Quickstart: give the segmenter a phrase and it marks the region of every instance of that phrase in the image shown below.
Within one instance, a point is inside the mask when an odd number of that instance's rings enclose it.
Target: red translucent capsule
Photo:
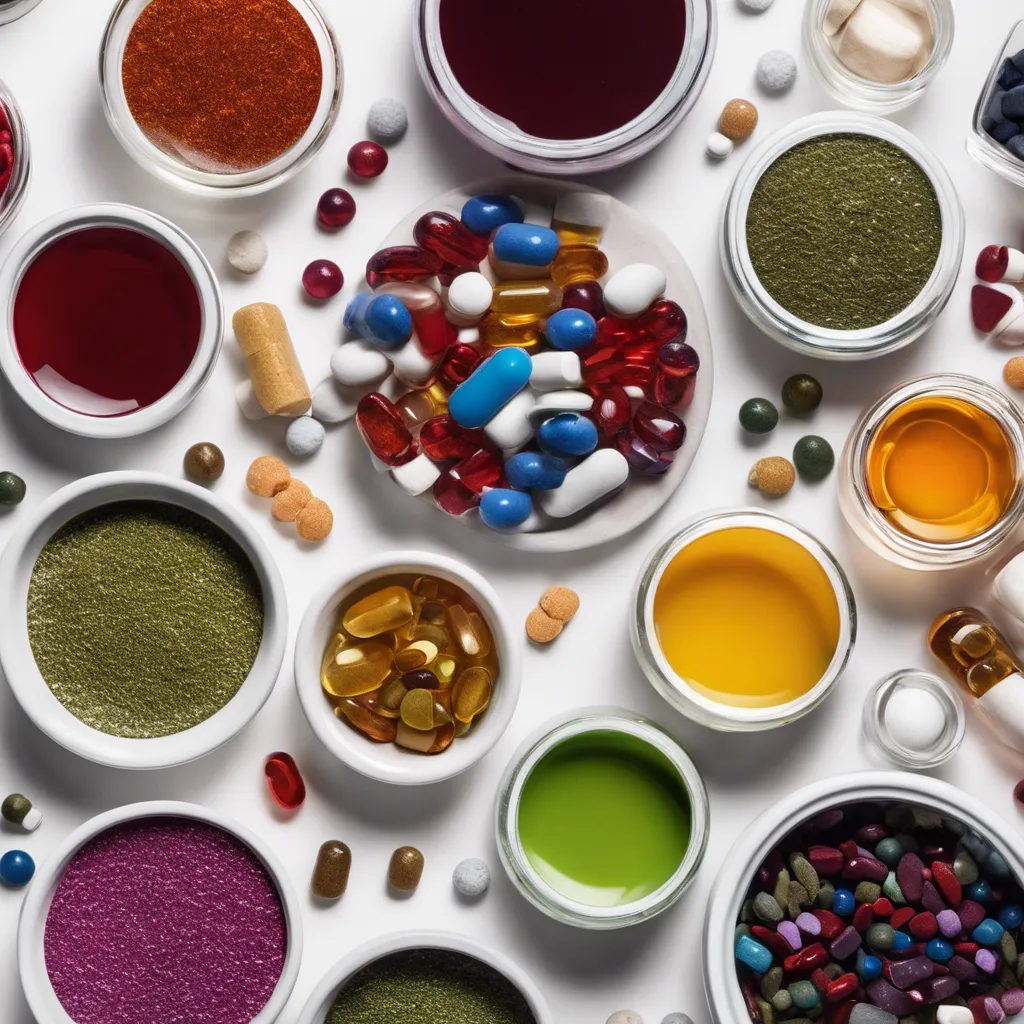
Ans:
[[[609,346],[618,347],[629,343],[638,340],[639,336],[635,321],[624,320],[614,316],[607,315],[598,321],[594,347],[599,348]]]
[[[596,281],[584,281],[568,285],[563,288],[562,308],[576,308],[586,311],[598,321],[605,317],[606,311],[604,303],[602,286]]]
[[[674,340],[685,343],[688,327],[686,314],[678,304],[671,300],[663,298],[657,301],[636,323],[637,332],[646,337],[663,342]]]
[[[480,449],[451,468],[450,472],[464,487],[475,495],[482,495],[484,489],[498,486],[502,478],[503,470],[503,461],[496,455],[487,449]]]
[[[379,251],[369,259],[366,269],[366,280],[368,285],[374,289],[387,282],[420,280],[437,275],[442,269],[443,261],[433,253],[414,245],[389,247]]]
[[[420,429],[419,442],[425,454],[434,461],[442,461],[454,459],[465,459],[479,451],[484,443],[483,431],[469,430],[460,426],[446,413],[425,421]]]
[[[653,398],[659,405],[679,411],[686,410],[692,401],[696,385],[696,377],[692,376],[684,378],[676,377],[669,374],[659,365],[654,372]]]
[[[348,167],[355,176],[366,179],[378,177],[387,167],[389,158],[386,150],[378,143],[368,140],[355,143],[350,149],[347,158]]]
[[[437,255],[444,263],[459,267],[479,264],[488,255],[488,239],[470,232],[461,221],[448,213],[433,211],[425,214],[418,219],[413,230],[414,241],[421,247]]]
[[[656,340],[645,338],[622,345],[622,354],[627,363],[634,365],[642,365],[649,368],[654,366],[660,342]]]
[[[277,803],[286,810],[297,810],[305,800],[306,788],[300,772],[292,756],[285,752],[275,752],[268,757],[265,763],[265,775],[271,793]]]
[[[633,427],[638,436],[660,453],[678,450],[683,444],[686,434],[685,424],[672,412],[654,403],[644,402],[637,408],[633,421]]]
[[[652,476],[661,475],[669,469],[673,460],[667,455],[660,454],[651,446],[630,429],[626,428],[615,437],[614,447],[624,456],[630,467],[644,475]]]
[[[433,485],[433,496],[439,507],[444,511],[453,516],[461,516],[480,504],[480,495],[474,493],[449,471],[444,471]]]
[[[416,456],[416,445],[400,414],[392,402],[380,393],[373,392],[364,396],[358,403],[355,417],[356,425],[370,450],[376,457],[389,466],[399,466],[409,461]]]
[[[347,190],[339,188],[332,188],[323,193],[319,200],[317,208],[317,218],[320,225],[324,228],[334,230],[345,226],[351,222],[356,212],[356,204],[352,196]]]
[[[590,417],[594,422],[605,441],[611,441],[629,421],[632,413],[630,399],[622,387],[610,383],[594,389],[594,400],[590,412]]]
[[[378,292],[395,295],[409,310],[420,349],[428,356],[438,356],[457,340],[457,331],[446,319],[440,295],[426,284],[414,281],[389,282],[378,288]]]
[[[695,375],[699,368],[699,357],[696,351],[686,343],[673,340],[666,343],[658,349],[658,361],[666,374],[677,377],[683,378]]]
[[[456,343],[450,347],[441,365],[440,374],[441,379],[449,388],[454,389],[468,378],[483,358],[485,353],[480,346],[472,346],[460,343]]]
[[[581,361],[582,377],[587,384],[601,384],[611,381],[617,372],[623,369],[626,364],[624,358],[617,348],[609,346],[594,347]]]
[[[613,375],[613,382],[622,387],[639,387],[647,398],[653,398],[655,374],[649,365],[627,363]]]

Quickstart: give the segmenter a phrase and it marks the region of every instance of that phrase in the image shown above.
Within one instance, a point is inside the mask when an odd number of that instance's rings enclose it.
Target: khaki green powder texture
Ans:
[[[161,502],[137,501],[108,504],[73,518],[51,537],[37,559],[29,586],[27,613],[29,641],[39,670],[53,694],[79,720],[104,733],[122,737],[151,738],[182,732],[210,718],[236,694],[256,659],[263,633],[263,600],[258,577],[244,552],[224,531],[196,513]]]
[[[359,971],[337,996],[323,1024],[489,1024],[535,1024],[535,1018],[522,994],[502,975],[487,965],[471,957],[450,951],[424,949],[401,952],[381,958]]]
[[[941,212],[933,185],[918,165],[898,147],[884,140],[857,134],[838,134],[819,137],[797,145],[777,159],[760,178],[751,196],[746,223],[748,251],[755,271],[765,289],[785,310],[814,325],[835,330],[859,330],[879,325],[903,311],[924,288],[936,263],[942,238]]]

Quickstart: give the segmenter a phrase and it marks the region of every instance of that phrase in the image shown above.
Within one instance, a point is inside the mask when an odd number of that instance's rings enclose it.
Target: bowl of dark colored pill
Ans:
[[[152,801],[117,808],[92,818],[71,834],[41,867],[27,893],[18,925],[18,962],[24,994],[35,1019],[57,1024],[150,1024],[157,1020],[217,1021],[226,1024],[273,1024],[294,988],[302,957],[302,927],[297,895],[280,862],[262,840],[224,814],[197,805],[172,801]]]
[[[0,562],[5,639],[0,658],[7,683],[29,718],[54,741],[88,760],[121,768],[150,769],[184,763],[209,753],[237,734],[257,714],[271,693],[282,665],[287,633],[287,606],[279,572],[264,544],[247,520],[206,488],[154,474],[121,472],[84,477],[45,500],[11,537]]]
[[[972,131],[967,138],[967,152],[979,162],[1017,185],[1024,186],[1024,136],[1021,122],[1024,122],[1024,72],[1024,21],[1018,21],[1013,27],[996,57],[979,96],[973,116]]]
[[[908,1019],[956,1024],[960,1019],[995,1022],[1024,1010],[1024,962],[1017,955],[1024,915],[1024,859],[1009,827],[976,800],[942,781],[895,772],[863,772],[820,781],[788,795],[738,836],[721,868],[706,909],[703,950],[705,987],[715,1024],[759,1024],[821,1018],[829,1024],[893,1024]]]
[[[419,931],[384,936],[356,948],[330,970],[312,994],[298,1017],[298,1024],[352,1024],[375,1021],[385,1024],[400,1020],[405,1024],[553,1024],[554,1019],[539,989],[520,967],[499,953],[466,936],[438,931]]]

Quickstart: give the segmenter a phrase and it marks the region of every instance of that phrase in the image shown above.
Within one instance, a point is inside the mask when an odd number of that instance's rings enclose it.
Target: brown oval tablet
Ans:
[[[411,892],[416,889],[421,879],[424,867],[424,856],[417,848],[409,846],[403,846],[396,849],[392,855],[388,871],[388,880],[391,887],[402,892]]]
[[[528,614],[526,621],[526,633],[530,640],[539,644],[545,644],[554,640],[562,630],[563,623],[549,616],[539,605]]]
[[[539,606],[552,618],[564,623],[570,620],[578,611],[580,604],[579,596],[570,588],[562,586],[554,586],[546,589],[540,599]]]
[[[318,898],[332,900],[340,898],[346,891],[350,874],[352,859],[350,848],[344,843],[336,840],[331,840],[324,843],[319,849],[311,881],[311,892]]]

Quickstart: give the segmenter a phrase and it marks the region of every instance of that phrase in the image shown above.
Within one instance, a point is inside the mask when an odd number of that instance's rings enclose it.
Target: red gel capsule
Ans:
[[[606,311],[604,303],[602,286],[596,281],[576,282],[563,288],[562,308],[577,308],[589,313],[597,322],[606,316]]]
[[[481,496],[484,489],[498,486],[502,477],[503,461],[490,451],[481,449],[457,463],[449,472],[469,491],[476,496]]]
[[[674,340],[681,343],[686,341],[688,326],[686,314],[678,304],[665,298],[659,300],[644,314],[636,322],[636,329],[639,334],[662,343]]]
[[[637,435],[660,453],[678,450],[683,444],[686,434],[685,424],[672,412],[651,402],[643,402],[637,409],[633,419],[633,428]]]
[[[438,306],[430,309],[410,310],[415,333],[420,347],[424,354],[433,357],[439,356],[457,341],[457,331],[446,319],[442,306]]]
[[[646,476],[658,476],[666,472],[672,466],[672,459],[667,455],[661,454],[631,430],[627,428],[619,432],[614,441],[614,446],[623,456],[631,468]]]
[[[347,161],[349,169],[355,176],[365,179],[378,177],[387,167],[389,158],[386,150],[379,144],[369,140],[364,140],[353,145],[348,152]]]
[[[443,262],[435,254],[414,245],[394,246],[380,250],[369,259],[366,269],[366,280],[368,285],[374,289],[387,282],[420,280],[437,275],[442,270]]]
[[[594,349],[581,360],[582,377],[587,384],[601,384],[611,381],[615,374],[626,366],[625,360],[617,348],[609,346],[605,346]]]
[[[684,342],[670,341],[661,346],[658,351],[658,362],[665,373],[675,377],[685,378],[695,375],[699,368],[699,356],[693,348]]]
[[[606,315],[597,322],[597,330],[593,347],[599,349],[607,346],[618,347],[639,340],[640,336],[635,321],[626,320],[610,315]]]
[[[652,368],[655,364],[659,343],[648,339],[641,339],[636,341],[626,343],[621,348],[622,354],[627,364],[642,366],[646,368]]]
[[[271,793],[277,803],[283,808],[290,811],[298,809],[305,800],[306,788],[300,772],[292,756],[285,752],[274,752],[265,761],[265,776]]]
[[[411,434],[394,405],[382,394],[373,392],[364,396],[358,403],[355,418],[356,424],[368,447],[373,454],[388,466],[399,466],[411,460],[416,455],[416,446]]]
[[[594,400],[589,415],[597,427],[600,435],[606,441],[611,441],[629,421],[632,413],[630,399],[622,387],[610,383],[594,389]]]
[[[487,238],[470,232],[460,220],[449,214],[439,211],[432,211],[421,216],[414,225],[413,236],[416,244],[438,256],[443,262],[457,267],[462,266],[478,265],[487,255],[489,242]]]
[[[465,459],[480,450],[485,441],[482,431],[469,430],[460,426],[447,414],[441,414],[426,421],[420,429],[419,442],[425,454],[434,461],[443,461],[455,459]]]
[[[654,372],[654,383],[652,391],[654,401],[661,405],[679,412],[685,411],[693,401],[696,385],[696,376],[681,378],[670,376],[659,365]]]
[[[828,953],[822,943],[815,943],[786,958],[783,964],[785,972],[799,972],[804,971],[809,972],[828,961]]]
[[[485,353],[480,346],[472,346],[456,342],[448,351],[441,365],[440,376],[442,380],[449,388],[453,389],[464,382],[472,373],[484,357]]]
[[[645,399],[654,400],[655,373],[649,366],[627,363],[612,376],[613,383],[624,388],[631,387],[641,388]]]
[[[435,483],[432,492],[435,500],[440,508],[447,513],[454,516],[461,516],[477,506],[480,501],[480,496],[472,492],[457,478],[449,471],[444,471]]]

